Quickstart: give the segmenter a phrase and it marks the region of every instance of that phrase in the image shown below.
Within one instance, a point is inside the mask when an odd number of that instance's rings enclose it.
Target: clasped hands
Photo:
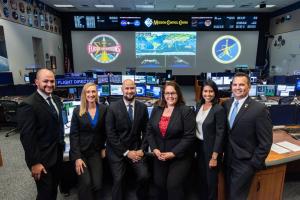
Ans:
[[[158,149],[154,149],[153,152],[155,156],[156,156],[158,160],[165,161],[170,160],[174,158],[175,158],[175,154],[172,152],[162,152]]]
[[[140,161],[144,155],[143,151],[141,150],[136,150],[138,151],[132,150],[130,150],[127,155],[128,158],[132,160],[132,162],[135,162],[133,163]]]

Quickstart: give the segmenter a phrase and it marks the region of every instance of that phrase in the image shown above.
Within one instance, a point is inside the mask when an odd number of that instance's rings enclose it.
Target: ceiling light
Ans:
[[[188,9],[195,8],[195,5],[176,5],[175,8],[184,9]]]
[[[259,4],[254,7],[256,8],[269,8],[276,7],[276,5],[268,4],[264,6],[261,5],[263,4]]]
[[[148,5],[136,5],[136,8],[149,9],[153,9],[154,7],[154,5],[150,4]]]
[[[62,8],[70,8],[75,6],[68,4],[62,5],[64,4],[54,4],[55,7]]]
[[[216,8],[233,8],[236,6],[232,4],[228,4],[226,5],[216,5]]]
[[[105,4],[101,5],[94,5],[95,7],[100,8],[114,8],[114,5],[109,5],[107,4],[103,5]]]

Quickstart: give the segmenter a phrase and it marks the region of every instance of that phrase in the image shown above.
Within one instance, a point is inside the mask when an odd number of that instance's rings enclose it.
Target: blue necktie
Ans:
[[[51,100],[51,97],[47,97],[47,100],[51,109],[52,113],[57,117],[58,115],[54,105],[53,104]]]
[[[133,122],[133,107],[130,103],[128,106],[128,115],[131,122]]]
[[[230,127],[231,129],[234,122],[236,115],[237,115],[239,102],[237,100],[235,103],[234,101],[234,106],[231,114],[229,122],[230,123]]]

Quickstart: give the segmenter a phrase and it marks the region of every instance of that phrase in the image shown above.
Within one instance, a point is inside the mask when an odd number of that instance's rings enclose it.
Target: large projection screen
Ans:
[[[118,71],[125,73],[128,68],[136,68],[136,72],[164,72],[168,69],[172,70],[174,75],[197,75],[203,72],[222,72],[227,69],[231,70],[237,67],[247,67],[251,68],[255,67],[259,31],[240,31],[230,32],[224,31],[194,32],[190,31],[184,32],[150,32],[120,31],[71,31],[74,67],[75,72],[81,72],[89,70]]]

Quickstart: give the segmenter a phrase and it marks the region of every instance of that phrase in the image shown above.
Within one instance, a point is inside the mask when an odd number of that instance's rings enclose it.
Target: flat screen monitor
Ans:
[[[98,85],[98,96],[102,97],[107,96],[111,95],[110,94],[110,89],[108,84],[104,84],[102,85]]]
[[[276,96],[280,96],[282,97],[289,96],[293,96],[295,93],[295,86],[293,85],[277,85]]]
[[[230,85],[233,79],[233,77],[224,76],[223,79],[224,86],[225,85]]]
[[[157,86],[150,85],[146,85],[146,96],[153,98],[160,98],[161,94],[161,87]]]
[[[24,75],[24,81],[27,85],[28,83],[29,85],[30,81],[29,75]]]
[[[12,72],[0,72],[0,85],[12,85],[14,84]]]
[[[122,75],[111,75],[110,78],[110,83],[117,84],[121,84],[122,82]]]
[[[275,85],[257,85],[257,95],[270,96],[275,96]]]
[[[256,84],[257,82],[257,76],[250,76],[250,80],[251,84]]]
[[[140,84],[145,84],[146,82],[146,76],[144,75],[135,75],[135,83]]]
[[[134,75],[122,75],[122,82],[125,80],[129,79],[133,81],[134,81]]]
[[[118,84],[119,85],[113,84],[111,84],[110,87],[110,95],[115,96],[119,96],[123,95],[122,91],[121,87],[122,89],[122,85]]]
[[[77,93],[77,89],[75,88],[68,88],[68,93],[71,94],[76,94]]]
[[[136,88],[136,95],[139,96],[145,96],[146,94],[146,86],[144,85],[137,85]]]
[[[98,78],[98,84],[102,84],[107,83],[109,82],[108,75],[99,75],[97,76]]]
[[[147,75],[146,78],[146,82],[147,84],[151,84],[152,85],[157,84],[157,80],[156,76]]]
[[[217,85],[223,85],[224,81],[224,77],[217,77],[213,76],[212,79]]]
[[[300,79],[296,80],[296,89],[295,87],[296,91],[300,91]]]
[[[251,85],[250,91],[249,92],[249,96],[253,97],[256,96],[257,96],[257,85]]]

